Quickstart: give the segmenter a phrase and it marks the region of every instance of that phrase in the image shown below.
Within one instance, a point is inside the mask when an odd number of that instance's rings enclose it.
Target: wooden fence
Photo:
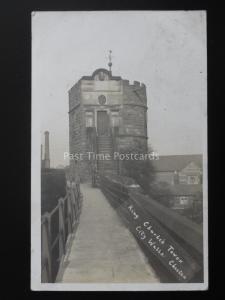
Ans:
[[[81,210],[82,200],[82,196],[80,191],[80,187],[79,183],[72,182],[68,182],[67,187],[67,192],[65,197],[58,199],[58,203],[56,207],[49,213],[45,213],[42,217],[41,224],[41,281],[44,283],[48,283],[54,282],[61,262],[66,252],[66,245],[70,234],[74,232],[78,223]]]

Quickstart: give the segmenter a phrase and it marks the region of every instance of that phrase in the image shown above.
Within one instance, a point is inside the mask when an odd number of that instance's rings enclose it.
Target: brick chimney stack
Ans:
[[[50,161],[49,146],[49,132],[47,131],[45,131],[45,147],[44,162],[44,167],[46,168],[50,168]]]

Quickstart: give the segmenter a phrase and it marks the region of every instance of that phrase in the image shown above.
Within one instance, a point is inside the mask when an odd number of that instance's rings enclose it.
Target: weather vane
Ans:
[[[108,67],[109,65],[109,70],[111,73],[112,61],[112,57],[111,53],[112,55],[112,50],[109,50],[109,57],[108,55],[109,60]]]

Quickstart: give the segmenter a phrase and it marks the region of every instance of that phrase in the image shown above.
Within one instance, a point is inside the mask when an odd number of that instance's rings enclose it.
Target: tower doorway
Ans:
[[[108,111],[97,111],[97,130],[98,136],[108,136],[109,134],[109,116],[107,112]]]

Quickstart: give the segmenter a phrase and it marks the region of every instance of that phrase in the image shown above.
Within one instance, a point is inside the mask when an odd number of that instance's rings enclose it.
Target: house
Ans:
[[[163,204],[178,212],[187,216],[194,220],[197,220],[198,222],[202,222],[202,160],[202,155],[180,155],[162,156],[157,160],[153,160],[153,165],[155,169],[156,175],[155,185],[158,191],[157,194],[158,200]]]
[[[159,159],[153,161],[153,165],[155,169],[156,175],[156,182],[166,182],[172,185],[176,184],[180,184],[197,185],[202,183],[202,155],[198,154],[192,155],[179,155],[159,156]]]
[[[171,208],[178,210],[190,209],[195,205],[194,202],[197,201],[201,201],[202,185],[200,184],[186,184],[188,185],[182,184],[175,184],[177,185],[172,185],[170,188],[170,192],[173,197],[173,201],[171,203]]]

